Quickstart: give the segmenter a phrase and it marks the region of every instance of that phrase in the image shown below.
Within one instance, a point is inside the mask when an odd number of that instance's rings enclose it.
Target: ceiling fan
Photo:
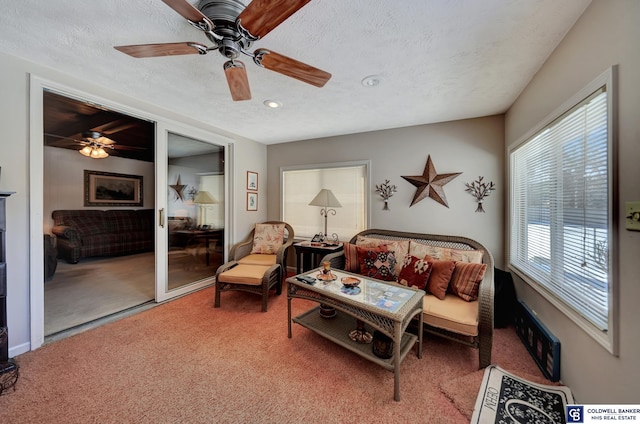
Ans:
[[[109,138],[102,132],[94,130],[90,130],[82,133],[80,139],[76,136],[66,137],[48,133],[43,134],[47,137],[51,137],[60,139],[60,141],[48,144],[57,147],[68,147],[69,145],[80,147],[79,152],[85,156],[97,159],[109,157],[107,150],[146,150],[143,148],[130,146],[118,145],[117,142]]]
[[[245,66],[237,58],[242,54],[252,58],[257,65],[284,75],[318,87],[323,87],[331,77],[330,73],[267,49],[260,48],[252,52],[247,51],[252,43],[262,38],[312,0],[254,0],[246,7],[238,0],[199,0],[198,9],[185,0],[161,0],[186,19],[192,26],[204,32],[207,37],[214,45],[209,47],[197,42],[185,42],[120,46],[114,48],[136,58],[194,54],[205,54],[210,51],[217,50],[229,60],[223,66],[233,101],[251,100],[251,94]]]

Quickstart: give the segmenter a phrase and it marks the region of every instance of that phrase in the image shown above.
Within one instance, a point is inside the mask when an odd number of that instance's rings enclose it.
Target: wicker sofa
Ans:
[[[356,244],[364,239],[379,239],[393,241],[407,241],[414,243],[422,248],[426,245],[436,248],[452,249],[471,252],[476,251],[481,252],[481,263],[486,264],[484,275],[478,287],[478,296],[476,300],[466,301],[455,294],[447,292],[443,300],[427,292],[423,300],[423,314],[425,331],[434,334],[459,342],[479,350],[479,367],[484,368],[491,363],[494,303],[494,262],[491,253],[480,243],[471,239],[463,237],[414,233],[375,229],[369,229],[361,232],[351,239],[350,244]],[[331,262],[331,268],[345,269],[347,262],[345,255],[345,250],[325,256],[322,260]]]
[[[57,210],[52,212],[52,217],[54,221],[52,232],[56,237],[56,245],[58,252],[58,258],[64,259],[71,263],[76,263],[83,258],[99,256],[110,256],[123,255],[151,251],[154,247],[154,212],[151,208],[141,210]]]

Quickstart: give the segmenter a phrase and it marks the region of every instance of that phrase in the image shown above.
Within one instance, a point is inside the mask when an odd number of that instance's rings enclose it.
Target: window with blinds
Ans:
[[[281,169],[282,199],[282,219],[293,227],[296,237],[310,238],[324,230],[324,218],[321,214],[321,207],[308,205],[322,189],[330,189],[342,206],[333,208],[337,212],[328,214],[327,223],[327,235],[337,234],[340,240],[349,240],[352,236],[366,228],[368,181],[369,170],[367,162],[350,162],[333,164],[313,165],[309,167],[286,167]]]
[[[610,330],[612,305],[611,296],[611,224],[612,220],[611,205],[611,138],[608,87],[604,84],[576,103],[550,123],[510,151],[510,206],[509,257],[510,265],[525,276],[527,282],[542,286],[545,292],[553,296],[604,335]]]

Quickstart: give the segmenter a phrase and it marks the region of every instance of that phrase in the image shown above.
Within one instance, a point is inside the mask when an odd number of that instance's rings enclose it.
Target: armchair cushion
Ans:
[[[285,225],[284,223],[278,224],[272,224],[258,223],[256,225],[253,240],[253,246],[251,254],[275,254],[284,242],[284,235]]]
[[[258,286],[262,284],[264,275],[271,266],[240,264],[217,275],[217,278],[220,282]]]
[[[248,265],[255,265],[270,266],[276,264],[277,255],[273,254],[250,254],[238,260],[238,263]]]

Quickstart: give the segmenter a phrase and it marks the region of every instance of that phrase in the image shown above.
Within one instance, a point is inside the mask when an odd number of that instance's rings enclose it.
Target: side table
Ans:
[[[331,253],[337,252],[343,249],[342,243],[335,245],[328,245],[323,243],[313,244],[308,241],[293,243],[296,253],[296,275],[307,271],[315,267],[319,266],[320,259],[324,256]]]

